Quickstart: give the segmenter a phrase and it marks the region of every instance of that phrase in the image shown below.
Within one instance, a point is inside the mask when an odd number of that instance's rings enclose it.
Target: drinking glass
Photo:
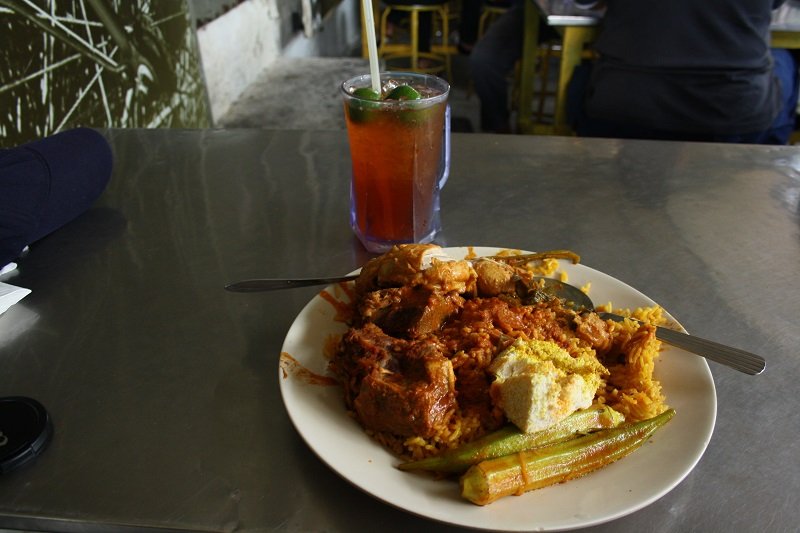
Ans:
[[[450,121],[448,104],[449,84],[436,76],[407,72],[387,72],[380,74],[384,97],[399,85],[410,85],[422,96],[418,99],[390,98],[374,99],[364,97],[362,89],[371,87],[371,75],[361,75],[345,81],[341,87],[343,98],[352,165],[350,212],[351,227],[366,248],[373,253],[383,253],[398,243],[430,243],[441,229],[439,211],[441,190],[449,175]]]

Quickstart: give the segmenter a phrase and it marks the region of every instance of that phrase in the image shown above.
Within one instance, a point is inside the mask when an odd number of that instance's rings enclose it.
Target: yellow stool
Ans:
[[[545,106],[548,98],[554,99],[556,95],[556,88],[549,88],[550,76],[550,65],[552,59],[560,60],[561,54],[561,47],[559,42],[544,42],[539,47],[537,54],[538,67],[535,76],[538,80],[538,89],[534,84],[534,99],[537,103],[536,109],[533,113],[533,120],[534,124],[551,124],[555,113],[545,113]]]
[[[537,56],[539,65],[535,75],[538,79],[538,89],[534,86],[534,100],[538,100],[536,109],[533,113],[533,124],[552,124],[555,117],[555,109],[550,113],[546,112],[545,109],[548,98],[555,100],[558,92],[558,85],[561,81],[556,81],[556,87],[550,87],[550,72],[551,60],[561,61],[562,55],[562,47],[560,41],[542,42],[537,52]],[[595,52],[591,50],[584,50],[581,54],[581,59],[586,60],[594,60],[596,56]]]
[[[445,71],[448,79],[452,79],[450,50],[456,48],[449,45],[449,20],[450,16],[448,4],[444,1],[442,4],[428,5],[386,5],[380,16],[380,43],[378,47],[378,56],[386,61],[390,70],[409,70],[417,72],[434,74]],[[430,12],[441,26],[441,44],[431,44],[431,52],[419,52],[419,13]],[[387,34],[389,14],[394,10],[409,13],[409,43],[391,43]],[[409,59],[409,67],[399,67],[389,64],[392,60]],[[418,61],[422,58],[429,59],[436,64],[429,67],[421,67]]]
[[[433,36],[440,35],[439,43],[433,42],[431,48],[433,52],[450,57],[460,53],[456,44],[450,44],[450,28],[457,28],[459,24],[461,8],[461,0],[448,0],[445,4],[445,13],[448,17],[434,17],[433,24]]]

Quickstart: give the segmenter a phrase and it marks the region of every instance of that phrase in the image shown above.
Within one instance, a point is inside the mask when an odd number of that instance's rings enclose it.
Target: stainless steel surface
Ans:
[[[783,31],[798,31],[800,28],[800,3],[795,0],[788,0],[773,12],[771,29]]]
[[[593,26],[599,24],[604,13],[604,8],[588,10],[577,8],[572,0],[533,0],[545,17],[547,24],[553,26]],[[789,0],[774,11],[771,28],[774,31],[800,31],[800,2]]]
[[[766,363],[764,358],[756,354],[699,337],[695,335],[689,335],[681,331],[672,330],[657,325],[656,330],[656,337],[667,343],[726,366],[750,375],[757,375],[765,371]],[[548,292],[564,300],[573,308],[579,311],[586,310],[594,311],[595,307],[590,297],[578,288],[574,286],[556,279],[540,278],[545,280],[545,287]],[[618,321],[626,320],[624,316],[609,312],[598,312],[602,318]]]
[[[307,278],[285,279],[253,279],[240,281],[231,283],[225,286],[225,289],[232,292],[259,292],[280,290],[312,286],[325,285],[349,281],[355,279],[357,275],[344,276],[324,278]]]
[[[545,15],[547,24],[553,26],[593,26],[598,24],[603,15],[604,9],[583,9],[577,8],[572,0],[533,0],[541,12]]]
[[[41,401],[53,417],[55,432],[51,445],[35,464],[0,479],[0,528],[100,531],[148,526],[197,531],[459,531],[386,505],[353,487],[317,459],[291,426],[279,394],[278,359],[284,337],[295,316],[318,290],[310,288],[253,295],[233,294],[222,288],[233,279],[309,276],[351,272],[370,257],[353,237],[348,224],[349,161],[346,138],[338,131],[209,130],[110,131],[116,162],[111,184],[94,209],[34,246],[10,282],[34,291],[0,318],[0,395],[26,395]],[[718,420],[710,445],[693,472],[669,493],[636,513],[591,529],[604,532],[794,531],[800,521],[800,428],[797,423],[800,367],[797,270],[800,263],[800,148],[519,136],[453,135],[452,174],[442,196],[444,246],[482,245],[538,250],[565,248],[581,253],[582,263],[612,275],[649,295],[691,331],[768,356],[770,367],[756,379],[710,363],[718,395]]]

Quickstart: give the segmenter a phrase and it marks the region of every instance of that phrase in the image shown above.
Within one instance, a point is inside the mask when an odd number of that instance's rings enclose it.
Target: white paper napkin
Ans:
[[[0,282],[0,315],[30,293],[30,290],[12,285]]]
[[[13,262],[10,263],[0,268],[0,276],[13,272],[17,268],[17,264]]]

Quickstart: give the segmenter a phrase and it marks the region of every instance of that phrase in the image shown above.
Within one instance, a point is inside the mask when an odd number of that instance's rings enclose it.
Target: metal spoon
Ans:
[[[656,337],[669,344],[691,352],[705,358],[730,367],[750,375],[759,375],[765,368],[766,364],[764,358],[752,353],[663,327],[656,327]],[[578,288],[555,279],[543,278],[546,292],[562,299],[571,307],[579,311],[583,310],[594,311],[594,305],[589,296]],[[607,312],[597,312],[602,318],[622,321],[625,317]]]
[[[225,286],[226,290],[233,292],[254,292],[278,290],[317,285],[324,285],[356,279],[357,275],[349,275],[340,277],[318,278],[283,279],[252,279],[235,282]],[[575,263],[579,262],[579,256],[573,252],[566,250],[551,250],[549,251],[516,255],[505,255],[489,256],[485,259],[492,259],[511,264],[522,264],[532,261],[548,258],[567,259]],[[447,260],[452,259],[442,250],[432,250],[427,259],[436,259]]]
[[[226,285],[225,289],[232,292],[255,292],[279,290],[303,287],[317,285],[327,285],[356,279],[359,275],[349,275],[347,276],[325,278],[307,278],[285,279],[254,279],[239,281]]]
[[[765,368],[765,360],[758,355],[691,335],[661,327],[656,327],[656,336],[663,341],[714,361],[751,375],[760,374]],[[353,280],[358,275],[339,276],[341,277],[285,279],[252,279],[231,283],[224,288],[232,292],[255,292],[279,290],[318,285],[325,285]],[[543,278],[547,292],[566,301],[573,309],[593,311],[595,306],[587,294],[576,287],[551,278]],[[624,317],[612,313],[600,312],[600,317],[621,321]]]

